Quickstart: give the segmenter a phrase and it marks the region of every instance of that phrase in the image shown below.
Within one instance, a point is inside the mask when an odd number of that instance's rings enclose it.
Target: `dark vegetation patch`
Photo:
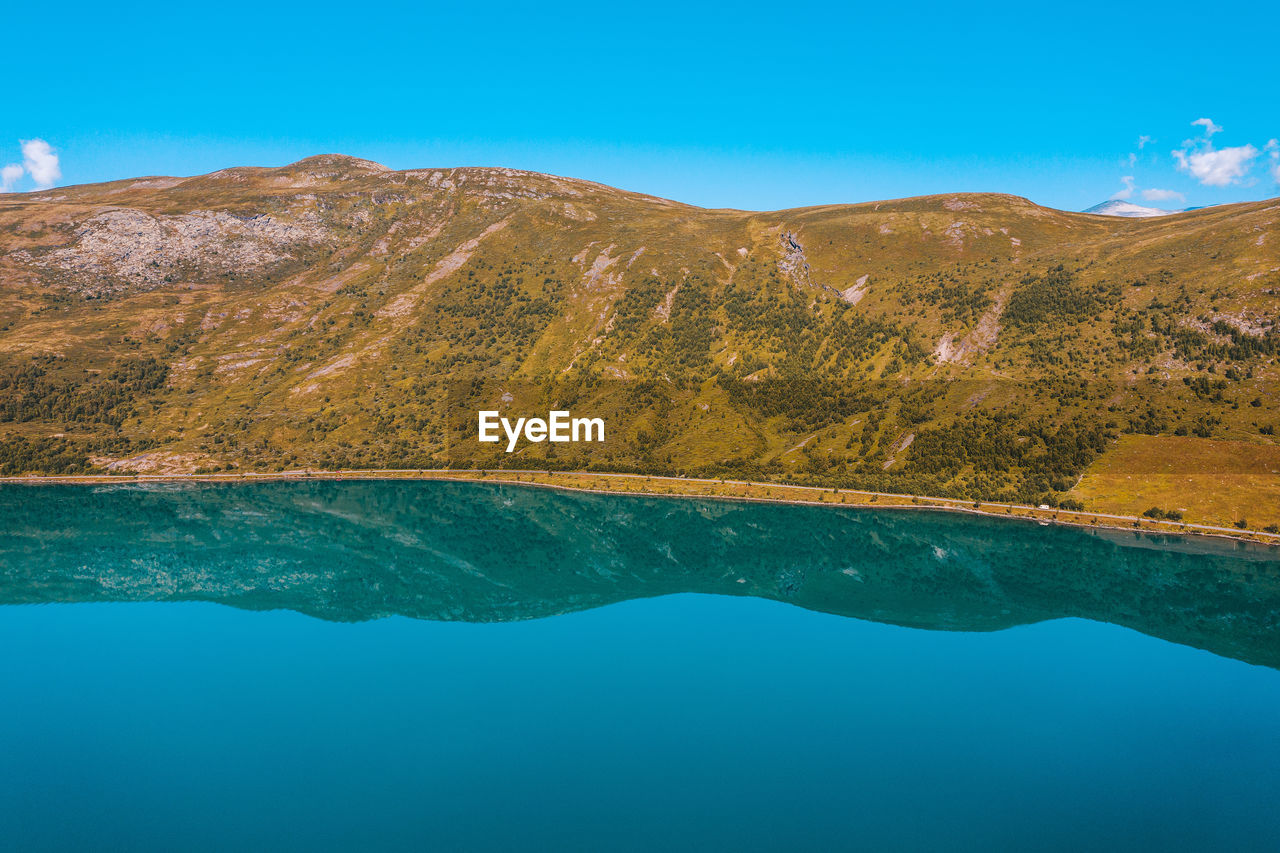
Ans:
[[[1117,284],[1099,283],[1089,286],[1080,283],[1075,273],[1059,265],[1041,275],[1029,275],[1023,278],[1019,286],[1012,294],[1003,316],[1005,322],[1013,326],[1026,327],[1058,322],[1067,323],[1082,322],[1094,316],[1099,312],[1118,303],[1123,289]]]
[[[116,428],[135,413],[137,401],[163,388],[168,376],[169,366],[153,357],[118,358],[104,373],[87,376],[78,381],[56,372],[59,360],[51,358],[34,359],[25,364],[0,368],[0,422],[18,423],[41,420],[72,424],[103,425]]]

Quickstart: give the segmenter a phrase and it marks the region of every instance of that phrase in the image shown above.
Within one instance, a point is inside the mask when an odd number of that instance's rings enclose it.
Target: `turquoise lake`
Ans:
[[[1082,529],[958,514],[587,494],[496,484],[304,481],[297,483],[0,487],[0,848],[18,850],[355,850],[1280,850],[1280,550],[1225,541]]]

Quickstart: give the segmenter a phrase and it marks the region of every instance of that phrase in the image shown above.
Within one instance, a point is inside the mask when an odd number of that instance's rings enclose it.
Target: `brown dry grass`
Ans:
[[[1253,530],[1280,523],[1280,446],[1176,436],[1125,436],[1088,469],[1073,493],[1091,510],[1136,516],[1153,507],[1183,511],[1187,523],[1229,525],[1244,519]]]

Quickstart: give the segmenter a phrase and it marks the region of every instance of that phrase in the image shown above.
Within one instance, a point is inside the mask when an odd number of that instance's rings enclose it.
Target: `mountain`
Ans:
[[[1141,218],[1163,216],[1179,212],[1137,205],[1124,200],[1112,199],[1093,206],[1082,212],[1099,215]]]
[[[1132,219],[1053,210],[1009,194],[958,194],[767,212],[704,209],[580,180],[505,169],[463,168],[394,171],[367,161],[327,154],[279,168],[235,168],[190,178],[152,177],[0,197],[0,472],[276,470],[300,467],[555,467],[778,480],[924,494],[1086,504],[1091,509],[1178,511],[1190,520],[1280,525],[1276,318],[1280,288],[1280,202],[1222,205],[1173,217]],[[480,407],[526,416],[557,407],[605,418],[609,435],[603,444],[526,444],[514,453],[475,440]]]

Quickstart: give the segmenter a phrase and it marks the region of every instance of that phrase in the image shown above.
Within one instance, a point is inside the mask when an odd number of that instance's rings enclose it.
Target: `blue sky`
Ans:
[[[6,9],[0,67],[9,90],[0,118],[0,165],[14,190],[153,174],[197,174],[232,165],[279,165],[319,152],[346,152],[399,168],[464,165],[510,166],[581,177],[703,205],[760,209],[960,191],[1009,191],[1058,208],[1079,209],[1126,191],[1133,202],[1174,208],[1276,196],[1280,110],[1274,39],[1280,28],[1280,4],[1089,3],[1040,9],[1032,3],[847,4],[500,4],[133,4],[74,4],[20,4]],[[25,167],[22,141],[44,140],[52,152],[30,146]]]

